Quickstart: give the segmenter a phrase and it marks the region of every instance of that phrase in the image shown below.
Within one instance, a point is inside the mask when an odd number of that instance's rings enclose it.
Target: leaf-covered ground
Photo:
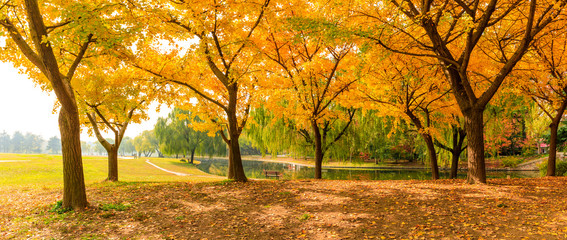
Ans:
[[[48,211],[60,196],[60,190],[34,188],[2,189],[0,196],[0,238],[65,239],[278,239],[362,239],[366,238],[389,239],[567,239],[567,177],[554,178],[490,180],[488,185],[469,185],[460,180],[419,181],[253,181],[245,184],[228,182],[200,183],[134,183],[100,184],[90,186],[87,193],[92,207],[84,211],[59,214]]]

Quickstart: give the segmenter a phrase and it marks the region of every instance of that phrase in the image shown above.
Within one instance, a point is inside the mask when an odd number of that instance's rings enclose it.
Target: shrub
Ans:
[[[556,176],[566,176],[567,170],[567,161],[557,161],[556,164]],[[545,176],[547,173],[547,168],[548,164],[546,160],[539,165],[539,169],[542,176]]]
[[[533,147],[530,147],[526,146],[522,148],[522,156],[527,157],[529,157],[537,155],[537,148]]]
[[[515,157],[511,156],[513,157],[509,157],[503,158],[501,159],[501,163],[503,167],[510,167],[514,168],[515,167],[519,164],[523,162],[525,160],[522,158]]]

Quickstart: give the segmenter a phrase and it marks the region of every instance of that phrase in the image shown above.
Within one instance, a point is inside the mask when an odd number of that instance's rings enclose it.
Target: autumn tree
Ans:
[[[328,37],[323,28],[312,26],[303,17],[309,14],[316,14],[327,17],[321,21],[340,21],[339,17],[335,19],[331,8],[323,3],[315,2],[311,3],[304,1],[290,1],[278,4],[275,14],[270,15],[263,28],[265,40],[255,42],[269,60],[266,64],[268,79],[262,87],[266,93],[266,107],[271,108],[273,112],[294,121],[299,132],[308,143],[312,144],[315,158],[315,178],[320,180],[323,157],[326,151],[343,136],[354,116],[355,110],[351,108],[347,93],[362,76],[361,66],[362,58],[354,43],[342,41],[344,39]],[[330,140],[328,134],[337,120],[343,120],[347,122],[339,133]]]
[[[364,104],[368,108],[374,108],[379,110],[383,115],[388,115],[411,122],[422,137],[427,148],[428,157],[433,179],[439,179],[439,171],[434,137],[435,129],[434,122],[438,126],[443,122],[448,122],[442,111],[447,111],[453,103],[446,97],[449,91],[439,80],[440,71],[433,67],[429,64],[418,59],[397,54],[390,54],[381,61],[373,64],[370,76],[363,80],[365,88],[361,88],[362,99],[367,100]]]
[[[522,71],[516,74],[517,79],[521,83],[520,87],[524,93],[534,101],[544,114],[551,122],[549,125],[550,138],[549,139],[549,154],[547,168],[547,176],[555,176],[556,161],[557,155],[558,129],[566,108],[567,108],[567,60],[565,59],[567,55],[567,32],[564,25],[559,23],[547,32],[532,45],[532,48],[522,66]]]
[[[158,0],[138,5],[139,9],[147,10],[142,14],[147,16],[148,33],[152,34],[150,38],[142,39],[137,47],[137,52],[127,55],[132,64],[153,74],[161,80],[179,88],[177,106],[190,111],[206,121],[200,128],[213,132],[219,131],[229,148],[229,159],[228,178],[243,182],[247,181],[243,168],[238,140],[247,121],[255,87],[258,78],[256,74],[262,66],[258,60],[259,53],[250,43],[255,34],[258,25],[262,22],[270,0],[259,0],[239,2],[235,1],[199,1],[195,0],[183,1]]]
[[[88,205],[85,189],[80,143],[80,127],[79,112],[74,90],[76,86],[71,83],[81,63],[89,56],[93,55],[105,48],[112,47],[116,41],[127,42],[120,33],[126,32],[127,26],[122,23],[116,9],[122,5],[104,1],[94,2],[76,2],[44,1],[40,4],[35,0],[19,0],[17,1],[2,1],[0,8],[2,15],[0,22],[4,34],[8,36],[2,56],[3,60],[11,61],[16,67],[20,67],[32,78],[47,90],[51,89],[55,94],[61,107],[59,114],[59,124],[62,142],[64,186],[63,193],[63,208],[82,209]]]
[[[479,0],[462,1],[430,0],[426,1],[408,0],[394,0],[373,4],[366,2],[351,6],[351,16],[353,20],[350,27],[354,29],[355,34],[381,46],[389,51],[422,58],[432,58],[438,61],[451,88],[465,121],[465,128],[468,140],[468,183],[486,183],[486,176],[484,155],[483,114],[486,107],[505,79],[524,55],[536,37],[552,22],[559,16],[567,1]],[[361,27],[360,22],[364,22],[366,27]],[[421,51],[411,51],[416,48]]]
[[[77,89],[79,100],[80,111],[83,115],[83,122],[89,129],[89,133],[94,134],[99,142],[104,148],[108,154],[108,174],[107,181],[118,181],[118,152],[127,129],[130,123],[139,123],[144,120],[147,120],[147,112],[149,104],[153,102],[156,92],[161,88],[144,77],[144,73],[136,69],[129,68],[122,62],[105,54],[85,65],[84,73],[76,78],[82,83],[81,88]],[[105,132],[109,132],[112,136],[113,141],[109,141],[103,136]]]

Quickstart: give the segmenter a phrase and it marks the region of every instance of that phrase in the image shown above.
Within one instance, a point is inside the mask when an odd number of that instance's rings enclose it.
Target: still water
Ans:
[[[370,169],[324,169],[322,171],[322,179],[347,180],[418,180],[431,179],[431,172],[426,170],[416,170]],[[243,160],[243,165],[245,173],[248,178],[265,178],[262,170],[275,170],[284,174],[280,179],[309,179],[314,177],[314,168],[287,163],[281,163],[247,160]],[[228,167],[228,160],[224,159],[198,159],[202,162],[197,167],[202,171],[212,174],[222,176],[226,176]],[[487,171],[487,178],[506,178],[509,174],[511,178],[539,177],[539,172],[535,171]],[[448,178],[450,172],[446,171],[440,171],[440,178]],[[459,172],[459,178],[466,178],[466,172]]]

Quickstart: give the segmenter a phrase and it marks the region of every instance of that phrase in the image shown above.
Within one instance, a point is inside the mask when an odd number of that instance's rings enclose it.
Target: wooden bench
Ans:
[[[282,175],[282,173],[278,171],[270,170],[263,170],[263,172],[266,178],[275,177],[277,181]]]

